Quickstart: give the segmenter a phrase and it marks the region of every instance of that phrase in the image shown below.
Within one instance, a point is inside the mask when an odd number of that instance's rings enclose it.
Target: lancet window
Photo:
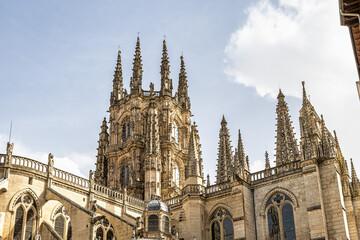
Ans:
[[[71,226],[70,217],[64,206],[60,205],[55,212],[53,217],[54,221],[54,228],[57,233],[62,237],[62,239],[70,240],[72,237],[72,231]]]
[[[232,217],[231,213],[226,209],[224,208],[218,208],[212,215],[210,224],[211,226],[211,240],[233,240],[234,238],[234,231]]]
[[[130,176],[129,166],[128,164],[124,164],[123,166],[122,164],[120,176],[121,180],[121,186],[123,187],[127,185],[129,182],[130,178],[129,174]]]
[[[131,134],[131,127],[130,118],[126,118],[122,123],[122,140],[124,144],[130,136]]]
[[[15,209],[15,222],[13,235],[13,239],[16,240],[25,240],[32,239],[35,235],[36,230],[37,208],[33,198],[28,194],[24,194],[26,195],[23,195],[16,201],[14,209]]]
[[[268,201],[266,205],[266,210],[268,226],[268,235],[271,240],[283,240],[288,239],[295,240],[296,238],[294,218],[293,203],[290,197],[285,194],[281,193],[274,193]]]

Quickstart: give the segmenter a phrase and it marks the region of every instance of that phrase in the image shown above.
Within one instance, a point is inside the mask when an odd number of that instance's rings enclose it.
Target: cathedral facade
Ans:
[[[142,85],[142,63],[139,37],[136,46],[129,92],[124,88],[120,50],[118,55],[110,98],[109,119],[103,119],[99,136],[95,171],[90,171],[88,180],[53,167],[55,157],[49,153],[48,165],[25,157],[13,155],[13,144],[8,142],[6,154],[0,154],[0,239],[26,240],[31,239],[118,239],[216,240],[265,239],[271,240],[308,239],[359,239],[360,217],[360,183],[351,159],[351,169],[343,156],[335,130],[332,134],[327,128],[323,116],[318,115],[307,97],[304,81],[302,85],[303,99],[300,111],[300,143],[296,139],[284,94],[279,90],[277,107],[276,152],[276,166],[271,167],[268,152],[264,153],[264,170],[256,172],[250,172],[249,158],[245,153],[242,137],[239,129],[237,143],[233,152],[225,115],[220,124],[216,184],[210,184],[209,176],[204,176],[200,139],[196,124],[191,122],[191,107],[184,58],[180,57],[181,61],[178,85],[175,93],[170,75],[170,66],[165,39],[161,62],[161,89],[155,91],[153,82],[146,91]]]

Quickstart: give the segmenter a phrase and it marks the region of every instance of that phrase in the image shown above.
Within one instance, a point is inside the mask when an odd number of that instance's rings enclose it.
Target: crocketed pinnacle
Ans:
[[[217,170],[217,178],[215,182],[220,183],[228,181],[228,180],[232,173],[233,160],[233,156],[231,147],[230,136],[229,131],[227,127],[227,123],[224,116],[223,117],[221,123],[221,128],[219,134],[219,146]]]
[[[238,167],[249,171],[249,167],[247,163],[246,162],[245,152],[244,150],[242,138],[240,130],[238,130],[238,137],[237,154],[235,155],[234,162],[234,166],[235,168]]]
[[[250,156],[246,155],[246,163],[248,167],[248,171],[250,172],[250,168],[249,157]]]
[[[330,158],[335,157],[335,153],[334,148],[328,135],[328,131],[326,127],[325,126],[325,122],[322,114],[321,116],[321,120],[322,136],[321,141],[322,143],[323,157],[328,158]]]
[[[121,52],[119,49],[118,54],[116,68],[115,70],[113,82],[113,90],[111,94],[111,105],[122,99],[123,89],[123,82],[122,71],[121,56]]]
[[[171,97],[172,91],[172,81],[170,78],[170,70],[169,59],[167,51],[166,41],[164,39],[163,42],[162,58],[161,65],[161,94],[164,95],[170,95]]]
[[[131,93],[141,93],[142,87],[142,72],[143,74],[142,65],[141,55],[140,44],[140,39],[141,38],[137,37],[137,40],[135,52],[133,66],[133,72],[132,77],[130,83]]]
[[[197,127],[195,123],[191,126],[190,140],[189,138],[188,162],[186,168],[186,173],[185,171],[186,178],[191,177],[203,177],[203,171],[201,154],[199,140],[198,132],[196,128]]]
[[[101,130],[101,131],[99,135],[99,140],[98,142],[96,166],[95,177],[96,182],[106,185],[107,183],[107,162],[105,154],[106,152],[107,147],[109,143],[109,136],[107,130],[108,129],[106,119],[105,117],[102,123]]]
[[[183,109],[190,109],[190,99],[188,95],[188,84],[187,77],[186,73],[184,60],[183,56],[180,57],[181,63],[179,76],[178,89],[178,99]]]
[[[356,197],[360,195],[360,183],[356,173],[352,159],[350,159],[351,163],[351,177],[352,181],[351,182],[353,193],[354,196]]]
[[[280,88],[278,96],[278,102],[276,111],[277,113],[277,125],[276,148],[276,164],[277,166],[298,160],[299,158],[299,153],[296,140],[295,138],[295,134],[292,127],[288,109],[287,104],[285,101],[285,97]]]
[[[312,159],[317,157],[316,144],[313,140],[312,137],[312,126],[311,121],[314,121],[310,118],[311,108],[310,103],[307,98],[305,87],[305,83],[303,80],[302,84],[303,90],[303,95],[302,108],[300,111],[301,115],[300,120],[300,125],[302,130],[301,134],[302,144],[302,152],[304,160],[307,160]]]
[[[269,169],[270,168],[270,164],[269,155],[267,151],[265,153],[265,169]]]
[[[345,160],[342,153],[338,139],[337,135],[335,130],[332,132],[334,132],[335,144],[337,155],[338,160],[340,164],[342,174],[349,175],[348,169],[345,163]]]

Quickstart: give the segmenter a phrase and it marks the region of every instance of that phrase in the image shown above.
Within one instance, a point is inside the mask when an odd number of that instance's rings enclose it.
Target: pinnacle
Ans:
[[[284,98],[285,97],[281,90],[282,89],[279,89],[279,93],[277,98],[279,99],[280,98]]]
[[[354,181],[358,180],[358,179],[354,166],[352,158],[350,158],[351,164],[351,175],[352,181]]]
[[[267,151],[265,151],[265,169],[269,169],[270,168],[270,164],[269,155]]]
[[[225,116],[223,115],[221,123],[225,123],[226,124],[227,123],[225,119]]]

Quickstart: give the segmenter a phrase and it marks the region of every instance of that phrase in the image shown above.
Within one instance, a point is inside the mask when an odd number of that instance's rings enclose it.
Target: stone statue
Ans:
[[[48,173],[52,175],[54,166],[54,156],[50,153],[49,152],[48,159]]]
[[[6,153],[5,164],[10,164],[12,156],[13,148],[14,144],[9,142],[8,141],[7,146]]]

